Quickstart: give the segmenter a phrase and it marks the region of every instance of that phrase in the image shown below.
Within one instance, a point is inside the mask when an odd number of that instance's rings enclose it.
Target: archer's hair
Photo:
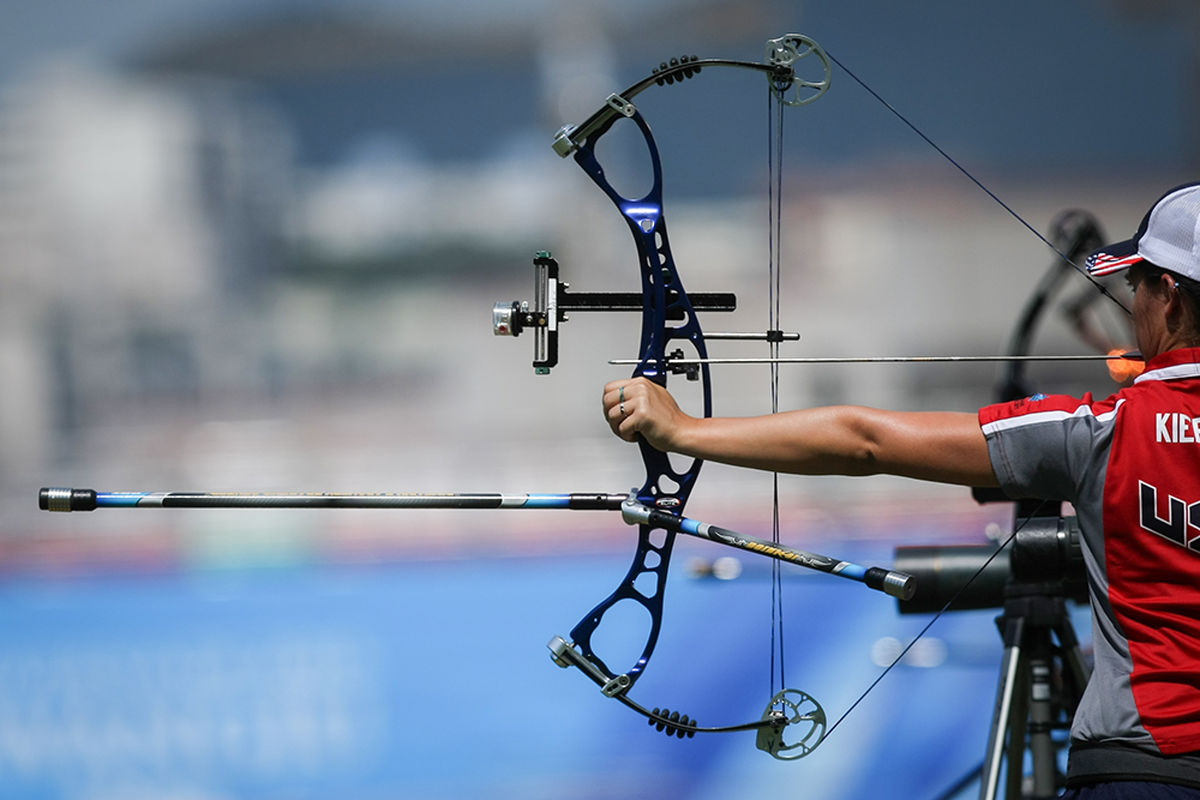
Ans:
[[[1193,335],[1200,341],[1200,281],[1195,280],[1158,266],[1146,261],[1142,261],[1130,268],[1132,272],[1140,276],[1140,280],[1151,281],[1156,281],[1164,274],[1170,275],[1176,282],[1190,314]]]

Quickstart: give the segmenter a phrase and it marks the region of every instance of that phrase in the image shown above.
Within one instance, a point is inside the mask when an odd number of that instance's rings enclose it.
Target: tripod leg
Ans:
[[[1021,673],[1022,659],[1021,644],[1025,622],[1022,617],[1004,617],[1004,637],[1005,649],[986,755],[981,776],[980,800],[996,800],[1001,766],[1004,758],[1007,735],[1014,719],[1021,719],[1023,728],[1026,711],[1017,698],[1018,680]],[[1021,759],[1017,761],[1016,772],[1020,773]]]
[[[1008,723],[1007,745],[1005,758],[1006,800],[1024,800],[1024,774],[1026,741],[1031,703],[1030,664],[1031,659],[1028,647],[1023,645],[1013,689],[1013,696]],[[1027,639],[1030,633],[1027,627],[1024,632]]]

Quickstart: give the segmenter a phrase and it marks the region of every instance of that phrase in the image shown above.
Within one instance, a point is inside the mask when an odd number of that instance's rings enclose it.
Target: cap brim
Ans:
[[[1089,256],[1084,264],[1089,275],[1095,277],[1105,276],[1127,268],[1144,260],[1137,252],[1137,239],[1135,238],[1107,246]]]

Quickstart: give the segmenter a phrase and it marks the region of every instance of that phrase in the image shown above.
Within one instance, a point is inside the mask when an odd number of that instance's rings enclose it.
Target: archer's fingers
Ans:
[[[626,441],[632,442],[636,439],[638,422],[635,412],[638,406],[635,382],[627,379],[606,384],[602,400],[605,418],[614,434]]]

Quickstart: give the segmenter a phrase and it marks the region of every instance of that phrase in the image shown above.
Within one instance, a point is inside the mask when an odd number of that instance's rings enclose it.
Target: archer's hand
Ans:
[[[635,441],[639,433],[651,446],[664,451],[670,451],[675,447],[680,430],[695,418],[681,411],[671,394],[663,387],[645,378],[636,378],[609,382],[604,388],[603,405],[605,418],[613,432],[626,441]]]

